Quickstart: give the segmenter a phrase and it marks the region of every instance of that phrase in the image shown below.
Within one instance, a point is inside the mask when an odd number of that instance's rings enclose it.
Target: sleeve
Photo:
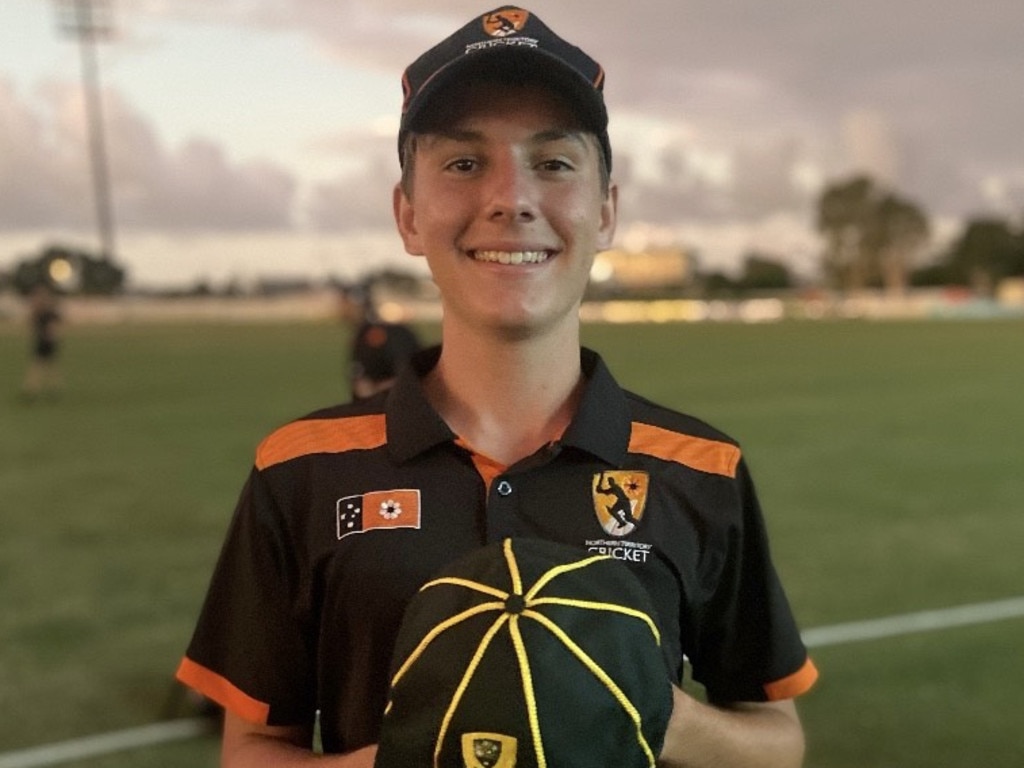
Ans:
[[[296,541],[261,472],[254,468],[242,492],[216,566],[194,634],[176,675],[180,681],[245,719],[269,725],[311,724],[315,715],[315,632],[311,629],[310,616]]]
[[[768,701],[792,698],[806,692],[817,679],[817,670],[808,656],[782,585],[771,560],[765,523],[746,464],[742,460],[737,468],[735,493],[740,512],[737,522],[726,533],[721,573],[716,588],[703,609],[699,644],[692,662],[694,678],[705,686],[709,700],[718,704],[742,701]]]

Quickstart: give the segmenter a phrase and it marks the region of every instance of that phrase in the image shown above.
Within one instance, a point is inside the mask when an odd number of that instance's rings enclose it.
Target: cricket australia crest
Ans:
[[[465,768],[515,768],[516,762],[517,740],[513,737],[501,734],[489,733],[464,733],[461,740],[462,748],[462,755]]]
[[[602,528],[607,534],[619,537],[626,536],[636,529],[644,514],[650,477],[644,471],[617,470],[601,472],[593,476],[592,491],[595,512]]]

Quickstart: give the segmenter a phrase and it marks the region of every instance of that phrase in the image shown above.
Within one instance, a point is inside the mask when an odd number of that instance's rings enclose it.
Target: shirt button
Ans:
[[[512,492],[512,486],[507,480],[503,480],[499,482],[497,487],[497,491],[499,495],[505,497],[509,496]]]

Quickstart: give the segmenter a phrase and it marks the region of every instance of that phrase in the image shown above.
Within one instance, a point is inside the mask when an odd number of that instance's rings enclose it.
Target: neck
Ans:
[[[578,328],[571,332],[532,339],[496,342],[493,336],[445,332],[441,359],[426,381],[428,398],[448,425],[475,450],[505,465],[514,463],[561,436],[575,412],[582,387]]]

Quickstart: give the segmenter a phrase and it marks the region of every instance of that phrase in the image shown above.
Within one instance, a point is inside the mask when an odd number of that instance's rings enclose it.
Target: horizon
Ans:
[[[974,9],[946,0],[829,4],[795,0],[781,8],[740,0],[726,8],[706,0],[678,4],[656,0],[631,5],[629,34],[624,34],[619,3],[541,0],[527,5],[559,33],[591,53],[608,72],[606,91],[621,199],[617,246],[680,245],[698,251],[703,269],[732,270],[753,250],[783,259],[799,275],[815,270],[821,243],[813,228],[815,198],[827,183],[862,171],[920,206],[932,221],[936,245],[954,235],[963,221],[976,216],[1016,217],[1024,211],[1024,105],[1018,82],[1024,59],[1017,32],[1024,27],[1024,4],[999,0]],[[368,269],[389,266],[415,271],[422,266],[403,252],[391,220],[390,191],[399,174],[394,144],[401,98],[400,75],[405,63],[490,5],[442,0],[425,9],[411,0],[339,4],[324,0],[176,0],[118,0],[109,4],[113,34],[97,47],[117,249],[132,283],[149,287],[289,275],[356,277]],[[20,32],[0,53],[0,124],[9,138],[0,144],[0,269],[56,241],[93,251],[97,243],[77,41],[58,29],[58,4],[41,0],[6,0],[0,8],[0,26]]]

